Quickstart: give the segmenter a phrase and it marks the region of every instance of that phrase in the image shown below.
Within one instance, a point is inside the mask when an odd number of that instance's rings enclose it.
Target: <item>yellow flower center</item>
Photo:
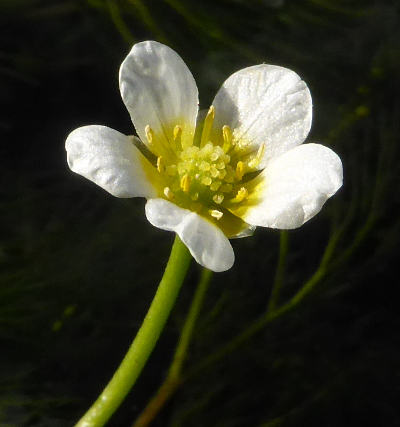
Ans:
[[[226,125],[222,127],[220,136],[217,141],[212,141],[210,137],[215,113],[215,108],[211,106],[204,121],[201,136],[196,146],[193,141],[182,141],[182,126],[178,125],[174,126],[172,150],[175,154],[171,156],[158,155],[156,165],[164,185],[163,196],[167,199],[182,207],[199,213],[217,221],[229,214],[229,209],[235,207],[245,202],[249,195],[248,184],[250,174],[256,172],[264,154],[264,143],[259,147],[258,151],[252,151],[250,147],[242,141],[236,143],[231,129]],[[146,125],[146,133],[150,148],[154,142],[154,135],[150,127]]]

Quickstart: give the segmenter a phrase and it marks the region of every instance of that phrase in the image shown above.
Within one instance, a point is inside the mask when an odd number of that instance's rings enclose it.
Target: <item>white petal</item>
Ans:
[[[119,78],[122,98],[130,114],[132,121],[141,140],[146,143],[145,126],[149,125],[157,137],[164,139],[164,143],[171,143],[173,139],[173,127],[178,124],[182,126],[182,138],[193,138],[198,110],[198,91],[194,78],[186,65],[179,55],[169,47],[154,41],[146,41],[134,45],[132,49],[121,65]]]
[[[66,141],[67,161],[71,170],[92,181],[113,195],[120,198],[135,197],[155,197],[157,193],[156,189],[150,181],[154,168],[135,146],[129,137],[108,127],[96,125],[92,125],[79,128],[70,133]]]
[[[233,131],[234,138],[244,145],[248,144],[255,151],[262,143],[266,144],[264,158],[260,165],[260,169],[264,167],[270,159],[278,156],[304,141],[311,127],[312,113],[312,102],[310,93],[306,85],[294,71],[278,66],[262,64],[243,69],[235,73],[226,80],[218,92],[213,102],[215,110],[214,132],[221,132],[222,125],[229,125]]]
[[[341,187],[343,179],[342,164],[340,158],[330,149],[320,144],[305,144],[292,149],[270,163],[267,167],[249,186],[254,185],[246,207],[241,207],[232,212],[250,224],[267,227],[283,229],[291,229],[299,227],[319,212],[326,200],[330,197]]]
[[[234,262],[234,253],[229,241],[220,229],[194,212],[179,207],[172,203],[163,199],[149,199],[146,205],[146,214],[147,218],[152,225],[165,230],[176,232],[188,249],[196,261],[203,266],[213,271],[218,272],[224,271],[230,269]]]

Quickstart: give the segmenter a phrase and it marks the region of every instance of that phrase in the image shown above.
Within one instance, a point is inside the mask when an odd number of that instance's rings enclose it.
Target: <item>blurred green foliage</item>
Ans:
[[[0,5],[0,115],[2,184],[0,261],[0,426],[68,426],[78,419],[110,377],[139,326],[157,286],[173,236],[152,228],[143,217],[143,200],[117,200],[66,169],[64,139],[76,127],[92,123],[105,124],[128,134],[133,130],[118,93],[117,70],[132,43],[152,38],[174,47],[191,69],[199,86],[201,107],[207,107],[222,81],[237,69],[264,61],[295,69],[310,86],[314,102],[314,120],[310,141],[324,142],[341,155],[345,173],[344,187],[312,222],[289,234],[289,250],[280,298],[282,304],[289,300],[317,270],[328,243],[330,252],[312,292],[286,315],[267,325],[206,364],[208,358],[264,316],[277,265],[279,232],[258,229],[254,237],[233,242],[237,259],[232,271],[215,276],[198,325],[185,370],[186,380],[157,418],[154,426],[355,426],[399,426],[398,396],[400,375],[398,330],[400,322],[396,294],[396,250],[400,232],[398,143],[400,108],[399,66],[400,60],[399,8],[396,1],[360,0],[226,0],[197,2],[193,0],[1,0]],[[198,276],[198,266],[193,266],[170,323],[137,385],[110,425],[125,426],[133,422],[163,379]]]

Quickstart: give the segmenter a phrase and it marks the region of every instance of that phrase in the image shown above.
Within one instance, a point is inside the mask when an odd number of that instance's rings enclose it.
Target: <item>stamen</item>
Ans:
[[[216,204],[220,204],[222,203],[224,199],[224,195],[220,193],[213,195],[213,200]]]
[[[239,181],[242,180],[243,176],[245,172],[245,166],[243,162],[241,161],[240,160],[237,164],[236,169],[236,176]]]
[[[258,150],[256,155],[253,159],[249,161],[248,166],[251,168],[257,168],[261,161],[264,155],[266,144],[264,143],[262,144],[261,144]]]
[[[215,115],[215,109],[213,105],[211,105],[205,118],[201,137],[200,148],[204,147],[208,142],[209,140],[211,130]]]
[[[157,169],[159,173],[163,173],[165,170],[165,166],[162,156],[159,156],[157,159]]]
[[[198,200],[199,196],[199,193],[197,192],[195,193],[191,196],[192,201],[193,200],[194,201]]]
[[[165,196],[170,200],[172,200],[174,198],[174,194],[169,187],[165,187],[163,191]]]
[[[173,134],[174,141],[179,142],[178,140],[180,140],[182,132],[182,127],[179,125],[177,125],[174,127]]]
[[[153,140],[153,135],[154,135],[153,131],[149,125],[146,125],[145,130],[146,137],[148,141],[149,144],[152,144]]]
[[[210,210],[209,212],[211,216],[217,219],[218,220],[222,218],[223,214],[221,211],[217,210]]]
[[[176,125],[174,128],[173,133],[173,139],[175,144],[175,148],[176,150],[180,150],[182,147],[181,142],[182,128],[180,125]]]
[[[190,186],[190,182],[191,180],[189,175],[185,174],[181,179],[180,184],[182,190],[187,193],[188,191],[189,193]]]
[[[223,150],[225,153],[229,152],[230,149],[232,145],[232,132],[229,126],[225,125],[224,125],[222,129],[223,137],[223,142],[224,140],[223,146]]]
[[[239,203],[243,201],[248,195],[248,191],[245,187],[241,187],[234,198],[230,200],[233,203]]]

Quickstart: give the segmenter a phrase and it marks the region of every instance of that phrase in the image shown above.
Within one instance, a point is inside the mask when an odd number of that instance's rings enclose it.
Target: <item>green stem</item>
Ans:
[[[268,303],[267,310],[269,312],[273,310],[277,305],[279,301],[281,287],[282,287],[286,265],[286,262],[288,250],[288,231],[282,230],[280,233],[280,239],[279,256],[278,263],[270,298]]]
[[[123,360],[110,381],[101,394],[88,411],[75,426],[78,427],[99,427],[105,424],[122,402],[136,381],[152,351],[164,327],[178,294],[190,263],[191,257],[189,252],[178,236],[176,236],[164,274],[144,321]]]
[[[197,320],[213,273],[209,270],[203,269],[201,277],[199,282],[183,327],[167,376],[164,381],[135,422],[132,427],[145,427],[149,425],[159,412],[168,400],[174,393],[181,383],[180,376],[182,368],[193,333],[194,327]]]

